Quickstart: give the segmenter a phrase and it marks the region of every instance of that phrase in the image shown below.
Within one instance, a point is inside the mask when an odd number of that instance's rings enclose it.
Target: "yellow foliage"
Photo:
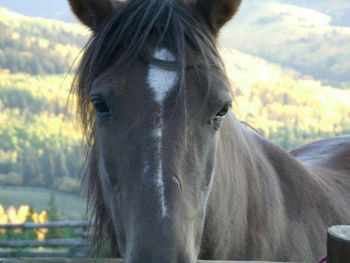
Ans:
[[[12,223],[13,224],[22,224],[27,222],[31,219],[34,223],[44,223],[48,222],[48,217],[47,213],[44,209],[40,212],[35,212],[31,214],[30,211],[30,207],[27,205],[22,205],[16,210],[15,206],[10,206],[6,211],[1,203],[0,205],[0,224]],[[48,231],[48,229],[42,228],[34,230],[37,238],[37,240],[44,240]],[[0,229],[0,234],[4,234],[5,233],[5,229]],[[21,229],[15,229],[15,233],[21,233]]]
[[[1,203],[0,205],[0,224],[4,224],[8,223],[8,217],[3,206],[2,205]],[[0,229],[0,234],[4,234],[5,232],[5,230],[4,229]]]
[[[21,205],[17,211],[16,208],[12,206],[9,207],[6,212],[7,213],[7,217],[8,223],[17,224],[21,224],[26,222],[29,215],[30,210],[29,206],[25,205]],[[21,229],[17,229],[16,228],[15,233],[20,233],[21,231]]]
[[[276,139],[278,143],[284,147],[290,148],[311,141],[348,132],[350,128],[350,90],[337,89],[310,78],[301,76],[296,73],[282,68],[275,64],[269,63],[261,59],[234,50],[224,49],[222,53],[226,66],[227,73],[232,86],[232,91],[235,102],[233,110],[241,120],[250,124],[257,129],[263,132],[265,136]]]
[[[0,69],[0,75],[10,75],[11,71],[8,69]]]
[[[40,48],[47,49],[49,45],[49,41],[45,39],[38,39],[38,45]]]
[[[7,213],[9,221],[9,222],[15,224],[20,222],[17,219],[17,213],[15,207],[11,206],[7,209]]]
[[[11,36],[12,40],[19,40],[20,38],[20,34],[17,32],[13,32]]]
[[[30,207],[27,205],[21,205],[18,210],[17,213],[17,218],[18,222],[22,223],[26,222],[28,215],[29,217],[30,211]]]
[[[32,218],[33,222],[37,223],[37,224],[41,223],[45,223],[49,221],[48,220],[47,212],[44,210],[39,213],[34,213],[32,214]],[[48,229],[44,228],[39,228],[41,229],[36,229],[35,231],[37,238],[37,240],[41,240],[39,241],[45,240],[45,237],[48,231]]]

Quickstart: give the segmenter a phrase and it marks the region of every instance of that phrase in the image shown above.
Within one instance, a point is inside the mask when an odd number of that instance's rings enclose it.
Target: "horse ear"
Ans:
[[[112,15],[114,11],[120,3],[119,1],[111,0],[68,0],[72,10],[78,19],[93,30],[99,25]]]
[[[217,35],[222,26],[232,18],[237,12],[242,0],[197,0],[195,5],[197,9],[208,24],[212,32]]]

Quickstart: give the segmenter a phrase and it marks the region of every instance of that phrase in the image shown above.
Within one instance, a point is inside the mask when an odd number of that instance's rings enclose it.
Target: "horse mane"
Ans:
[[[167,47],[175,54],[176,61],[173,66],[178,74],[179,88],[179,95],[186,96],[186,91],[184,83],[186,64],[189,49],[196,52],[204,60],[206,69],[212,68],[224,72],[224,67],[216,46],[215,38],[202,18],[197,14],[192,6],[181,1],[169,0],[159,1],[129,0],[118,8],[114,15],[97,28],[83,50],[83,55],[72,86],[72,92],[76,93],[78,115],[82,124],[87,148],[84,165],[85,175],[83,181],[87,189],[88,204],[87,208],[90,213],[90,217],[92,229],[92,250],[94,255],[104,251],[110,256],[121,256],[116,253],[117,239],[108,209],[103,201],[101,185],[96,164],[97,154],[94,154],[94,117],[89,97],[94,79],[110,66],[115,64],[117,69],[126,70],[138,59],[142,58],[161,67],[169,66],[160,61],[156,61],[150,56],[151,52],[144,52],[151,48],[147,45],[151,39],[156,40],[155,47]]]

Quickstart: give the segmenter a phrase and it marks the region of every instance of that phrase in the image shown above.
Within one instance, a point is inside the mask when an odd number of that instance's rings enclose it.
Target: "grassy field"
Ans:
[[[42,188],[20,187],[0,187],[0,203],[6,208],[11,205],[15,206],[17,209],[21,204],[29,205],[38,211],[48,208],[48,203],[51,193],[54,193],[56,197],[56,200],[59,211],[64,215],[64,219],[74,219],[78,220],[83,218],[85,214],[85,204],[83,198],[73,195],[60,192],[53,190]]]

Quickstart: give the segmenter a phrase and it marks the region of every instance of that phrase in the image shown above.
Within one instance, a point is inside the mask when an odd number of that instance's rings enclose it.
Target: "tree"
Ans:
[[[54,193],[50,193],[50,198],[48,202],[48,218],[49,222],[59,221],[62,220],[62,215],[61,215],[57,206],[56,197]],[[50,229],[47,235],[47,238],[62,238],[64,234],[64,230],[62,229]]]

